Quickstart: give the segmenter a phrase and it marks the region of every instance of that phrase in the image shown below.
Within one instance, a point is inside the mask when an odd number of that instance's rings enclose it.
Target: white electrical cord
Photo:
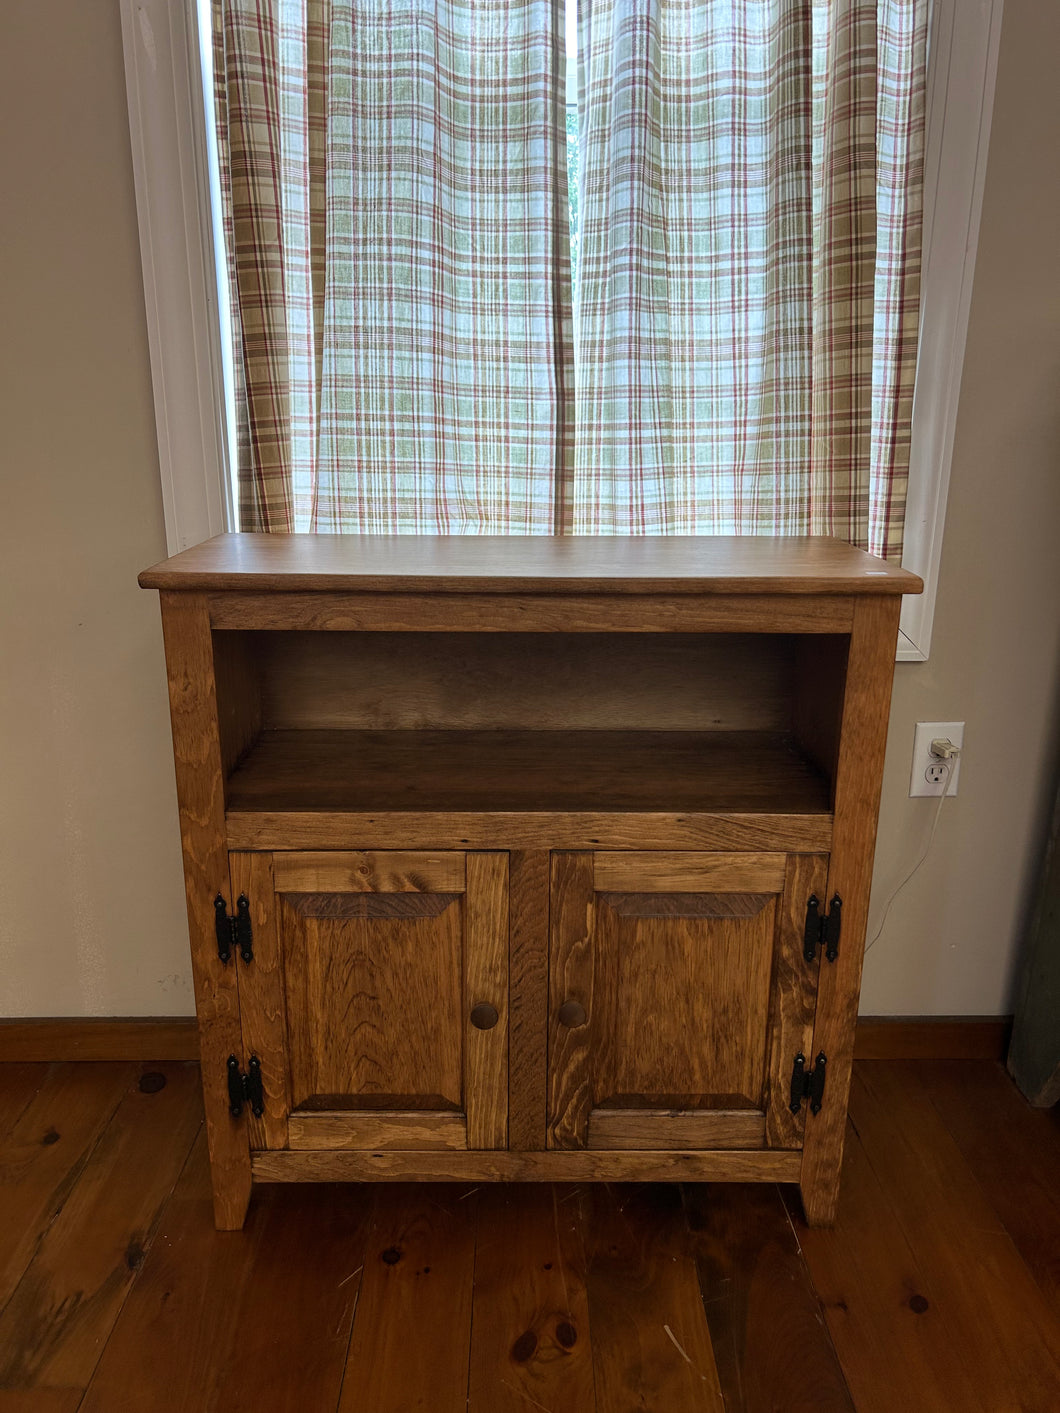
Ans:
[[[938,758],[945,769],[945,773],[927,845],[917,862],[892,893],[885,907],[883,915],[875,934],[865,947],[865,953],[872,948],[881,936],[893,905],[900,894],[922,866],[931,850],[934,841],[944,802],[946,798],[953,767],[951,762],[959,756],[960,750],[947,741],[931,742],[931,753],[933,757]]]

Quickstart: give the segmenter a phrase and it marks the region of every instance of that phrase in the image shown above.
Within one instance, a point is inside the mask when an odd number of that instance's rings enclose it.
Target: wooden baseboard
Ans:
[[[197,1061],[199,1057],[198,1038],[195,1017],[141,1018],[57,1018],[0,1020],[0,1061],[42,1062],[61,1061]]]
[[[1012,1017],[863,1017],[858,1020],[855,1041],[855,1060],[927,1060],[950,1059],[999,1061],[1005,1058],[1012,1022]]]
[[[0,1061],[168,1061],[197,1060],[199,1052],[195,1018],[57,1018],[0,1020]],[[858,1020],[854,1057],[859,1060],[937,1059],[1003,1060],[1011,1027],[1011,1017],[919,1017],[885,1018],[865,1017]]]

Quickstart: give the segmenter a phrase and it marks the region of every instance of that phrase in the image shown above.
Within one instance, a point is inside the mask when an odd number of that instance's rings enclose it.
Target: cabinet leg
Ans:
[[[215,1228],[220,1231],[240,1230],[243,1226],[250,1200],[252,1183],[250,1148],[246,1119],[233,1119],[228,1109],[227,1094],[215,1083],[207,1082],[208,1069],[204,1065],[203,1084],[207,1142],[209,1156]]]
[[[800,1185],[800,1193],[807,1224],[811,1227],[830,1227],[834,1225],[838,1213],[839,1190],[838,1180],[832,1181],[825,1175],[808,1180],[804,1177]]]
[[[243,1228],[249,1204],[252,1185],[248,1152],[245,1171],[233,1171],[230,1164],[222,1168],[214,1164],[211,1156],[211,1177],[215,1228],[219,1231],[235,1231]]]

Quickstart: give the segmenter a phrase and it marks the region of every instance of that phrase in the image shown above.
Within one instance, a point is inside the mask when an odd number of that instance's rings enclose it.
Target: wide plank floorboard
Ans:
[[[578,1413],[595,1407],[591,1332],[587,1300],[583,1210],[586,1189],[560,1184],[523,1184],[483,1187],[478,1194],[478,1232],[475,1265],[468,1413],[522,1413],[536,1405],[553,1413]]]
[[[46,1232],[70,1196],[84,1165],[137,1072],[132,1064],[89,1064],[67,1063],[52,1067],[0,1144],[0,1300],[0,1309],[6,1306]]]
[[[592,1330],[597,1409],[606,1413],[725,1413],[707,1320],[699,1294],[698,1277],[689,1242],[680,1189],[671,1184],[617,1185],[593,1186],[587,1235],[589,1311]]]
[[[394,1184],[378,1190],[339,1408],[345,1413],[461,1413],[467,1408],[477,1193],[466,1185]]]
[[[780,1193],[773,1185],[685,1184],[685,1207],[726,1413],[767,1413],[782,1407],[785,1413],[854,1413],[854,1405],[822,1313],[820,1303]]]
[[[161,1210],[183,1166],[202,1120],[198,1067],[191,1064],[162,1064],[129,1086],[81,1171],[69,1197],[40,1241],[33,1258],[0,1315],[0,1387],[82,1387],[87,1384],[126,1295],[149,1248]]]
[[[983,1062],[868,1062],[856,1065],[838,1222],[832,1231],[806,1228],[796,1189],[762,1185],[363,1184],[257,1186],[243,1232],[215,1232],[197,1074],[193,1066],[86,1063],[0,1067],[0,1413],[520,1413],[1035,1413],[1060,1411],[1060,1127],[1055,1114],[1030,1111],[999,1066]],[[139,1087],[145,1069],[166,1080]]]
[[[918,1064],[915,1071],[968,1165],[1056,1315],[1060,1319],[1060,1130],[1055,1111],[1035,1109],[1021,1100],[1012,1080],[999,1063],[982,1062],[971,1065],[954,1060]]]

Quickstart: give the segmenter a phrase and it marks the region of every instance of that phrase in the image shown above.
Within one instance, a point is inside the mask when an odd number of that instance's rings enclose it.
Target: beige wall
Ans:
[[[0,431],[3,494],[0,503],[0,1015],[182,1013],[192,1010],[157,601],[134,584],[137,571],[165,553],[117,0],[3,0],[0,17]]]
[[[884,933],[867,956],[862,999],[863,1014],[1002,1013],[1011,1008],[1013,970],[1040,855],[1055,755],[1060,603],[1060,93],[1054,70],[1060,47],[1060,6],[1006,0],[982,221],[955,446],[931,661],[897,666],[870,930],[875,932],[886,897],[920,855],[936,803],[908,798],[910,759],[916,720],[963,720],[967,723],[959,796],[945,803],[932,853],[893,908]]]
[[[192,1010],[156,603],[135,588],[135,573],[164,550],[116,0],[6,0],[0,13],[0,90],[3,337],[0,342],[4,488],[0,552],[0,1014],[182,1014]],[[863,1011],[870,1013],[992,1013],[1008,1007],[1014,957],[1037,857],[1052,750],[1060,597],[1055,540],[1060,524],[1060,195],[1055,154],[1060,148],[1060,97],[1051,68],[1060,46],[1060,8],[1008,0],[932,660],[898,667],[873,915],[926,840],[933,804],[906,798],[913,723],[920,718],[967,721],[960,797],[946,804],[933,854],[895,906],[886,930],[867,960]]]

